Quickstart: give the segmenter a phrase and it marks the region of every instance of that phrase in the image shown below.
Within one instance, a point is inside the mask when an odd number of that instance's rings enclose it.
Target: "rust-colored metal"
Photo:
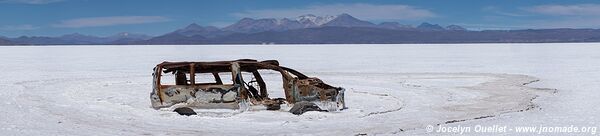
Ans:
[[[196,62],[165,62],[158,64],[155,68],[154,78],[155,86],[151,95],[153,108],[157,108],[169,107],[176,104],[184,104],[188,107],[197,108],[211,107],[210,108],[220,107],[243,108],[243,104],[258,105],[263,105],[269,109],[275,110],[280,108],[279,104],[285,103],[292,105],[298,102],[310,102],[324,110],[330,111],[343,109],[345,108],[343,88],[330,86],[317,78],[307,76],[295,70],[283,66],[279,66],[279,62],[275,60],[259,61],[248,59],[241,59],[232,61]],[[282,84],[285,98],[269,98],[266,84],[258,70],[271,70],[279,72],[282,77]],[[190,84],[162,85],[160,82],[162,73],[184,73],[189,75]],[[215,78],[215,83],[196,83],[195,78],[195,73],[212,73]],[[219,73],[223,72],[231,72],[233,84],[224,84]],[[250,73],[254,78],[250,81],[245,81],[242,73]],[[177,80],[189,81],[184,79],[176,78]]]
[[[190,73],[189,71],[190,75],[190,83],[192,87],[195,86],[195,65],[196,64],[192,63],[188,66],[190,67]]]
[[[213,78],[214,77],[217,84],[221,84],[222,86],[223,82],[222,79],[221,79],[219,74],[216,72],[211,73],[213,74]]]
[[[256,79],[258,86],[259,84],[260,90],[260,94],[262,98],[268,98],[268,96],[266,84],[263,79],[259,72],[257,71],[253,71],[252,73],[253,75]]]
[[[155,66],[155,73],[154,78],[156,83],[154,84],[157,86],[153,87],[157,90],[158,97],[159,96],[158,98],[160,99],[160,103],[163,103],[163,98],[161,88],[162,88],[161,81],[161,72],[160,72],[162,68],[162,64],[159,64],[159,66],[158,64],[156,68]]]

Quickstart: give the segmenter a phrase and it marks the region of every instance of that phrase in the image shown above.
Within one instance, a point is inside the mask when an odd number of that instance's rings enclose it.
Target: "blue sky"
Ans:
[[[167,33],[192,23],[222,27],[231,24],[244,17],[263,18],[270,17],[281,18],[285,17],[292,18],[299,15],[311,13],[318,15],[336,15],[342,13],[348,13],[360,19],[376,22],[391,21],[399,22],[403,24],[417,25],[423,22],[427,22],[444,25],[457,24],[473,30],[492,29],[560,28],[600,28],[600,1],[590,0],[0,0],[0,36],[15,37],[23,35],[46,36],[56,36],[72,33],[78,33],[105,36],[121,32],[130,32],[157,35]]]

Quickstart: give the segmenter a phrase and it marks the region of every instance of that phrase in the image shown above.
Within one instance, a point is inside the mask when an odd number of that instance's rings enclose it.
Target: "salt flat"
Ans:
[[[558,126],[573,125],[598,127],[600,110],[594,106],[600,102],[600,83],[600,43],[564,44],[477,44],[373,45],[219,45],[187,46],[55,46],[33,47],[0,47],[1,58],[0,103],[0,128],[4,135],[263,135],[324,135],[328,134],[341,135],[369,134],[398,135],[439,135],[434,132],[426,132],[425,127],[429,125],[468,126],[476,125],[545,126]],[[249,58],[261,60],[276,59],[283,65],[296,69],[310,76],[319,77],[329,84],[347,88],[346,99],[349,109],[333,113],[311,112],[298,116],[282,111],[255,111],[241,112],[224,110],[200,112],[200,116],[185,117],[166,110],[155,110],[150,108],[151,74],[153,66],[163,61],[200,61],[231,60],[240,58]],[[280,78],[275,74],[266,74],[265,78],[272,89],[280,87]],[[282,91],[270,89],[274,96],[282,95]],[[503,134],[522,135],[522,133],[508,132]],[[466,133],[472,135],[489,135],[484,133]],[[564,135],[564,133],[548,133],[547,135]]]

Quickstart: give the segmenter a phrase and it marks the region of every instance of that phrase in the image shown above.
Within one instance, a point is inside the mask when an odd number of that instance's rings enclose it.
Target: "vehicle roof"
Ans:
[[[195,73],[203,73],[224,72],[231,72],[231,66],[233,62],[238,62],[241,71],[250,72],[255,71],[261,69],[270,69],[280,71],[287,71],[301,78],[306,78],[305,75],[292,69],[285,67],[279,66],[279,62],[276,60],[271,60],[259,61],[251,59],[237,59],[239,60],[225,61],[219,61],[197,62],[186,62],[188,61],[180,62],[169,62],[165,61],[157,65],[157,67],[161,67],[164,69],[163,72],[166,73],[178,71],[189,73],[190,71],[190,65],[194,64],[195,70],[194,68]]]

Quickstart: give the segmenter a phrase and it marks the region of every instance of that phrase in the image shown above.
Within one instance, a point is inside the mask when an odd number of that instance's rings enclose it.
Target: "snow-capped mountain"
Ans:
[[[260,19],[244,18],[232,25],[223,28],[224,31],[239,32],[246,33],[250,33],[268,31],[280,31],[296,29],[308,28],[328,26],[347,27],[374,27],[375,25],[367,21],[360,20],[348,14],[342,14],[335,16],[317,16],[310,14],[297,17],[294,19],[282,18],[284,19],[276,19],[272,18]]]
[[[296,22],[297,21],[302,24],[306,27],[315,27],[322,26],[322,25],[327,23],[336,18],[338,16],[316,16],[312,14],[306,14],[308,15],[303,15],[296,18]]]
[[[298,21],[285,18],[281,19],[275,19],[271,18],[265,19],[260,19],[244,18],[242,19],[236,23],[231,25],[224,28],[222,29],[225,31],[237,32],[246,33],[250,33],[268,31],[279,31],[295,29],[306,28],[305,25],[302,24]]]
[[[348,14],[318,16],[311,14],[307,14],[296,17],[276,19],[272,18],[252,19],[254,18],[243,18],[235,23],[223,28],[219,28],[212,26],[203,26],[193,23],[187,26],[159,36],[153,37],[145,35],[129,33],[119,33],[115,35],[105,37],[101,37],[76,33],[55,37],[47,37],[25,36],[14,38],[4,38],[9,42],[17,44],[170,44],[219,43],[223,43],[245,40],[264,41],[277,36],[288,34],[293,34],[288,37],[308,37],[312,39],[318,39],[324,35],[330,34],[327,38],[336,35],[342,35],[350,33],[360,34],[362,38],[374,37],[367,34],[361,35],[360,33],[379,32],[386,34],[397,33],[411,33],[415,31],[428,32],[432,32],[453,31],[457,32],[462,31],[469,31],[457,25],[442,26],[435,24],[424,23],[416,27],[395,22],[384,22],[376,24],[356,18]],[[336,39],[340,40],[348,37],[343,36]],[[291,39],[283,38],[283,41],[288,41]],[[384,37],[387,35],[381,35],[378,37]],[[379,33],[370,35],[376,35],[381,33]]]
[[[282,31],[307,28],[324,27],[365,27],[398,30],[407,30],[430,31],[442,31],[446,30],[459,31],[463,31],[467,29],[457,25],[451,25],[444,27],[437,24],[423,23],[416,27],[409,25],[401,24],[397,22],[383,22],[379,24],[375,24],[368,21],[361,20],[345,13],[333,16],[328,15],[324,16],[317,16],[312,14],[308,14],[299,16],[294,19],[282,18],[283,19],[268,18],[260,19],[244,18],[233,24],[226,27],[220,30],[237,33],[252,33],[270,31]]]
[[[241,37],[243,39],[253,39],[251,38],[247,38],[248,34],[252,34],[261,32],[266,33],[273,32],[277,33],[281,32],[299,30],[307,28],[311,28],[327,30],[338,30],[340,31],[348,29],[358,28],[381,29],[374,31],[387,30],[400,30],[421,31],[446,30],[444,27],[427,23],[423,23],[417,28],[410,25],[406,25],[395,22],[384,22],[379,24],[375,24],[368,21],[361,20],[348,14],[343,14],[332,16],[328,15],[324,16],[318,16],[311,14],[307,14],[296,17],[292,19],[288,18],[274,19],[276,18],[264,18],[260,19],[244,18],[235,23],[220,29],[216,27],[208,26],[201,26],[197,24],[191,24],[186,27],[167,34],[156,37],[139,44],[155,44],[172,43],[185,44],[201,42],[209,42],[228,41],[229,38],[234,37]],[[462,27],[453,25],[448,27],[449,30],[461,30]],[[305,35],[306,34],[300,33],[297,36]],[[336,27],[331,29],[325,29],[330,27]],[[335,32],[331,32],[327,31],[327,33],[337,33]]]

